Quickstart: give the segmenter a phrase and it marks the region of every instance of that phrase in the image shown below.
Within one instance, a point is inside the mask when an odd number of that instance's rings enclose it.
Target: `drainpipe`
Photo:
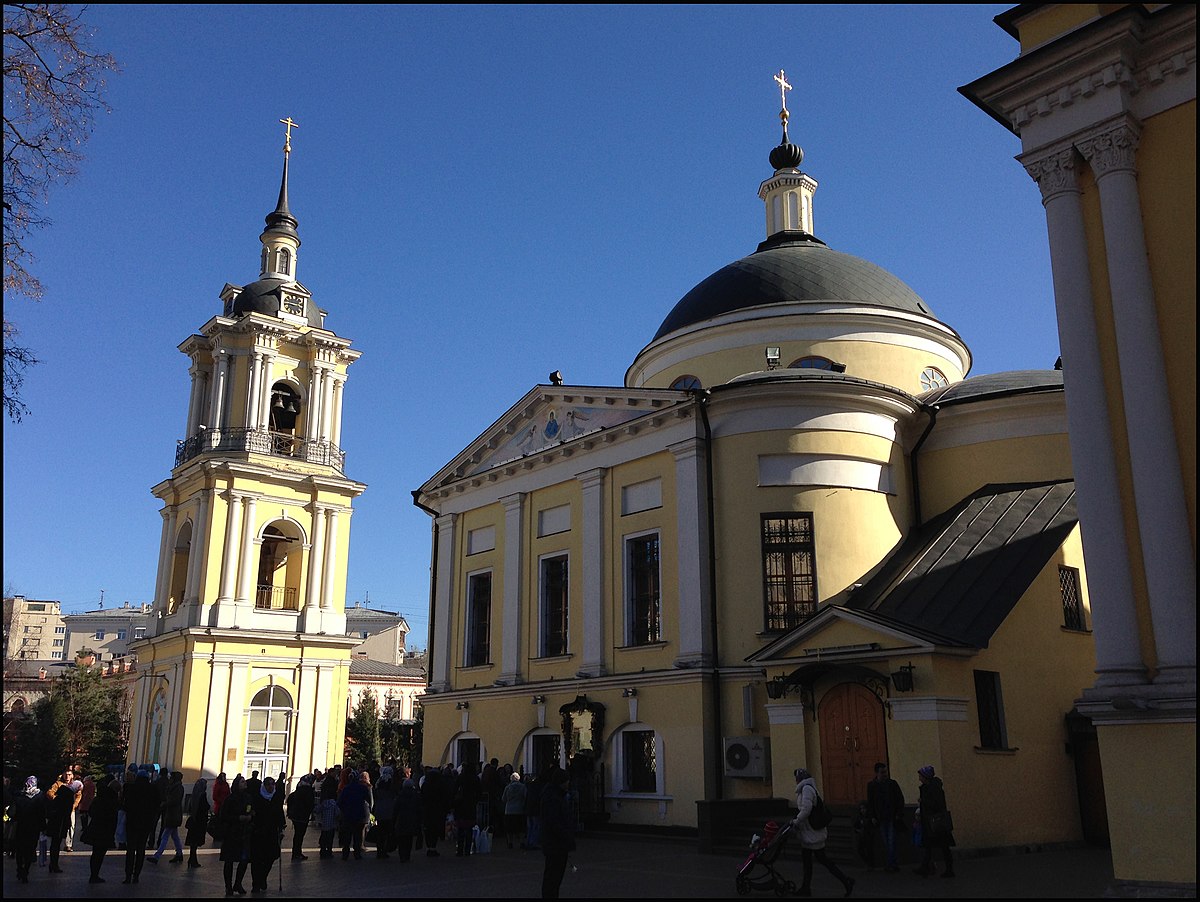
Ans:
[[[921,507],[918,462],[918,453],[933,429],[935,424],[939,406],[935,404],[926,406],[924,410],[928,413],[929,419],[927,426],[910,453],[910,466],[914,508],[915,527],[919,528],[923,521]]]
[[[713,721],[716,777],[715,784],[715,800],[723,800],[723,721],[719,661],[718,615],[715,538],[715,514],[714,469],[712,431],[706,407],[711,399],[711,390],[699,389],[693,392],[704,430],[707,498],[708,555],[710,606],[709,612],[712,641],[714,709]]]
[[[431,679],[433,671],[432,662],[433,639],[436,626],[436,607],[435,603],[436,591],[438,548],[438,528],[434,521],[431,525],[432,535],[432,546],[430,576],[429,623],[427,635],[426,661],[427,689],[431,684]],[[412,490],[414,505],[431,516],[435,520],[440,515],[437,511],[425,505],[419,501],[419,490]]]

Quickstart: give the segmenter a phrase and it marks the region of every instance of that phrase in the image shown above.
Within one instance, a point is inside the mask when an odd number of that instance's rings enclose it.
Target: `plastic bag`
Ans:
[[[473,831],[474,835],[474,840],[475,852],[479,854],[486,854],[491,852],[492,846],[492,837],[490,829],[481,830],[476,826]]]

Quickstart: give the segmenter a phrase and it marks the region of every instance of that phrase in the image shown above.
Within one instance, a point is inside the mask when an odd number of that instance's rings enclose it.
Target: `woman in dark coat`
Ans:
[[[426,852],[427,857],[436,857],[440,855],[436,848],[439,841],[445,837],[448,806],[445,777],[438,767],[426,767],[423,778],[419,785]]]
[[[50,841],[49,866],[48,870],[52,873],[61,873],[62,869],[59,865],[59,856],[63,841],[69,828],[70,816],[74,807],[75,793],[71,787],[72,775],[68,772],[58,779],[47,793],[46,833]]]
[[[558,899],[570,852],[575,849],[575,825],[570,804],[566,794],[570,784],[570,777],[567,771],[554,766],[542,777],[543,787],[540,804],[542,839],[541,844],[545,860],[541,898]]]
[[[188,816],[186,823],[186,844],[189,848],[188,867],[201,867],[197,855],[197,849],[205,844],[210,813],[210,805],[207,793],[207,779],[201,778],[196,781],[191,792]]]
[[[332,767],[326,774],[322,782],[320,808],[318,816],[318,825],[320,829],[319,846],[320,850],[319,854],[321,859],[332,858],[334,838],[337,826],[338,806],[337,798],[339,774]]]
[[[85,841],[92,846],[89,883],[105,883],[104,879],[99,876],[102,863],[107,852],[115,846],[115,837],[119,804],[116,786],[112,779],[106,777],[96,785],[95,794],[89,808],[89,820],[84,829]]]
[[[47,798],[45,793],[40,790],[36,776],[30,776],[26,781],[24,790],[15,794],[9,810],[9,816],[14,821],[13,838],[18,882],[29,883],[29,870],[36,857],[39,838],[44,829],[46,820]]]
[[[413,779],[405,779],[397,796],[395,808],[394,829],[398,859],[403,862],[410,862],[414,838],[420,834],[423,826],[422,813],[422,797]]]
[[[462,857],[469,854],[473,839],[473,830],[476,824],[477,806],[482,793],[481,782],[475,771],[475,765],[470,762],[465,762],[458,780],[452,806],[457,840],[456,857]]]
[[[281,856],[281,838],[285,825],[282,794],[276,795],[276,780],[266,776],[257,792],[249,794],[249,802],[253,812],[249,836],[249,854],[252,876],[252,891],[265,892],[270,872],[274,864]]]
[[[394,839],[394,825],[396,802],[400,787],[394,776],[394,769],[390,766],[384,766],[381,770],[379,781],[374,788],[372,802],[372,813],[376,820],[377,858],[387,858],[395,844]]]
[[[224,865],[225,896],[243,895],[247,892],[241,884],[249,864],[249,848],[248,837],[253,815],[251,805],[246,791],[244,778],[239,774],[232,785],[230,794],[222,803],[219,816],[223,829],[220,858]],[[236,883],[234,876],[234,866],[237,862]]]
[[[349,778],[338,797],[338,805],[342,821],[342,857],[344,861],[349,858],[352,846],[355,859],[361,859],[363,834],[369,815],[371,800],[369,785],[354,775]]]
[[[931,876],[936,870],[932,860],[935,848],[943,849],[944,869],[942,876],[948,878],[954,877],[953,860],[951,848],[956,844],[951,830],[945,828],[943,819],[948,810],[942,779],[936,777],[933,765],[926,765],[918,770],[919,788],[919,812],[924,850],[924,858],[916,873],[922,876]]]
[[[137,883],[144,863],[148,840],[160,810],[159,795],[150,781],[149,769],[141,768],[132,783],[126,783],[122,795],[122,804],[126,817],[126,854],[124,883]]]
[[[302,854],[302,846],[315,806],[315,792],[312,775],[305,775],[300,778],[298,786],[287,799],[287,818],[292,821],[293,827],[292,860],[306,860],[307,856]]]

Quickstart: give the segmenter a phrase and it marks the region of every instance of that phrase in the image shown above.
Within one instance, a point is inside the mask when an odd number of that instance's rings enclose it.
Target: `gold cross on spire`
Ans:
[[[289,117],[279,120],[280,124],[285,124],[286,128],[285,145],[284,150],[285,154],[290,154],[290,132],[293,127],[300,127]]]
[[[786,91],[791,90],[793,86],[786,81],[784,70],[782,68],[778,74],[774,76],[774,80],[779,84],[781,95],[781,110],[780,117],[786,121],[788,117],[788,113],[786,105]]]

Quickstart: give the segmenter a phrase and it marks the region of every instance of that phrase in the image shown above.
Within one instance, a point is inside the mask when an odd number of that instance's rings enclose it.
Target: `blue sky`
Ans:
[[[411,492],[553,369],[570,384],[615,385],[678,299],[711,272],[751,252],[766,235],[757,185],[771,174],[766,156],[779,139],[777,70],[788,73],[792,140],[805,150],[803,169],[821,183],[814,203],[816,234],[833,248],[874,261],[906,281],[971,346],[974,374],[1052,366],[1058,352],[1044,218],[1036,187],[1014,160],[1019,141],[955,90],[1016,57],[1017,44],[991,21],[1005,6],[141,6],[99,5],[86,12],[97,45],[120,61],[78,179],[54,190],[47,213],[54,222],[32,242],[46,298],[36,305],[6,299],[6,309],[43,362],[27,375],[28,419],[4,428],[4,579],[6,591],[61,601],[72,611],[152,599],[161,523],[150,487],[168,477],[188,409],[188,360],[176,347],[220,309],[219,290],[257,278],[260,233],[279,186],[283,116],[295,119],[289,195],[302,240],[298,275],[329,314],[325,324],[363,352],[347,381],[342,441],[350,477],[369,484],[352,519],[347,602],[404,612],[413,630],[409,645],[426,647],[430,519],[412,505]]]

